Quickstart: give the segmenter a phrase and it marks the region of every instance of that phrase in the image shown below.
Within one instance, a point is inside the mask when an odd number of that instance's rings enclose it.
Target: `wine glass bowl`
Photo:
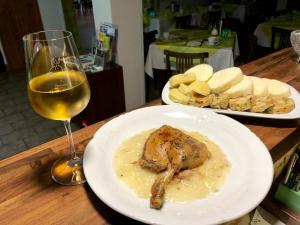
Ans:
[[[291,44],[294,50],[298,55],[297,60],[298,63],[300,63],[300,30],[295,30],[291,32],[290,38]]]
[[[57,30],[53,31],[42,31],[25,35],[23,38],[28,79],[27,87],[29,100],[34,111],[43,117],[53,120],[59,120],[64,122],[71,154],[56,161],[52,167],[51,174],[53,179],[60,184],[69,185],[79,184],[85,182],[85,178],[82,169],[82,155],[76,152],[73,140],[70,124],[70,119],[80,113],[88,104],[90,97],[90,91],[88,81],[80,63],[76,46],[71,33],[67,31],[62,31]]]

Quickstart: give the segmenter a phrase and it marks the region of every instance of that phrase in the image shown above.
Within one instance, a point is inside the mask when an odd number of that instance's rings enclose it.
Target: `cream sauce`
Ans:
[[[192,170],[185,170],[176,175],[170,183],[166,186],[165,200],[172,202],[188,202],[197,199],[206,197],[217,191],[225,181],[231,167],[231,165],[226,156],[219,147],[205,136],[197,132],[192,132],[182,131],[187,134],[206,144],[208,149],[211,153],[211,158],[205,161],[203,165]],[[150,130],[141,132],[124,141],[116,152],[113,159],[113,163],[117,176],[121,180],[135,192],[140,198],[149,198],[151,187],[158,174],[142,167],[137,163],[142,153],[144,144],[149,136],[155,129]]]

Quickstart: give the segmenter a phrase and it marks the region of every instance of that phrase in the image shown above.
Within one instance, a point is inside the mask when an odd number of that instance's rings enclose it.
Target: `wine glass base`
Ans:
[[[83,172],[82,163],[82,154],[78,153],[76,158],[72,160],[71,156],[66,156],[57,160],[53,165],[51,171],[52,179],[56,182],[63,185],[77,185],[86,182],[86,180]]]

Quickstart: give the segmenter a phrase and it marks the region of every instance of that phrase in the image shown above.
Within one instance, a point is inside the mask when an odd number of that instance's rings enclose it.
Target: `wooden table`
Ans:
[[[128,224],[139,224],[139,223],[119,214],[107,206],[97,198],[87,184],[79,186],[64,186],[58,185],[51,180],[50,175],[50,168],[53,162],[60,156],[68,152],[68,146],[66,137],[65,136],[49,142],[23,152],[14,156],[0,161],[0,224],[95,224]],[[243,123],[255,133],[265,144],[271,152],[272,156],[275,160],[296,143],[300,141],[300,137],[299,120],[278,121],[274,120],[242,118],[234,117],[238,120]],[[288,83],[300,91],[300,65],[295,62],[296,56],[291,49],[286,49],[263,58],[242,66],[241,68],[245,74],[278,79]],[[103,125],[106,121],[102,121],[73,133],[74,134],[75,143],[80,151],[84,150],[85,146],[92,137],[96,130]],[[154,105],[161,104],[161,100],[159,99],[147,105]]]

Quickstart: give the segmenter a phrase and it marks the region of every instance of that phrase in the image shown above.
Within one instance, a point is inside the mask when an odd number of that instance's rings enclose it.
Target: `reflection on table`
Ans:
[[[300,12],[295,12],[297,13],[292,13],[280,16],[275,18],[271,18],[270,20],[263,23],[260,23],[257,27],[254,32],[254,34],[257,38],[257,44],[263,47],[271,47],[272,31],[272,27],[277,27],[285,29],[292,30],[300,29]]]
[[[166,40],[158,40],[150,45],[145,66],[145,71],[149,76],[153,78],[153,69],[159,69],[163,70],[166,69],[164,50],[168,49],[169,50],[179,52],[193,53],[198,52],[208,52],[210,56],[206,59],[206,63],[210,64],[214,69],[216,71],[229,67],[234,66],[234,57],[239,55],[238,41],[234,32],[230,37],[224,38],[218,37],[219,40],[217,44],[212,46],[208,44],[207,39],[210,35],[207,30],[190,29],[177,29],[170,31],[170,39]]]

